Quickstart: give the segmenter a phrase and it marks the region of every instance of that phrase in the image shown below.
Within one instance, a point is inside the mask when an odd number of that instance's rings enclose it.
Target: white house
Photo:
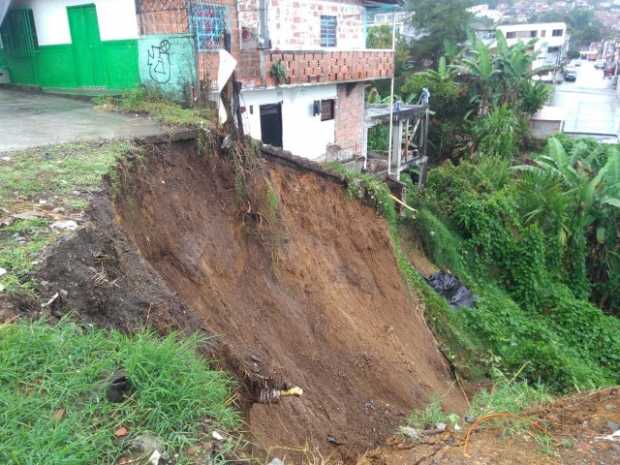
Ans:
[[[532,43],[534,50],[538,55],[533,68],[548,67],[553,67],[559,64],[565,57],[568,50],[569,38],[567,31],[567,25],[561,21],[556,23],[537,23],[505,25],[498,26],[497,29],[503,32],[509,46],[513,45],[520,42],[527,43]]]

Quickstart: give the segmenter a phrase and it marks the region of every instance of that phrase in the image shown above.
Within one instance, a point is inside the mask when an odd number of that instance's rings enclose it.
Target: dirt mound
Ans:
[[[399,425],[414,407],[424,407],[435,394],[442,397],[447,408],[455,412],[463,408],[460,390],[452,384],[450,372],[424,320],[420,301],[403,284],[391,247],[387,227],[374,209],[347,198],[342,186],[311,173],[263,160],[256,167],[250,184],[244,186],[229,164],[212,150],[200,154],[193,140],[164,146],[146,146],[136,161],[119,165],[118,176],[109,183],[115,205],[101,198],[91,214],[93,222],[88,231],[60,246],[48,260],[43,275],[53,289],[75,283],[64,300],[88,313],[98,323],[121,321],[128,329],[149,317],[152,323],[203,329],[218,336],[218,351],[227,367],[234,370],[244,385],[249,428],[260,445],[278,455],[291,455],[290,451],[277,451],[277,447],[300,448],[310,441],[323,451],[350,458],[379,443]],[[268,405],[250,402],[263,387],[279,388],[294,385],[304,388],[304,395]],[[113,254],[107,265],[100,257]]]
[[[620,388],[612,388],[586,394],[579,394],[564,398],[544,407],[527,411],[518,416],[508,417],[497,423],[502,417],[489,417],[487,421],[474,424],[460,433],[449,433],[427,437],[413,443],[394,437],[389,442],[393,445],[369,452],[359,460],[358,465],[400,465],[404,463],[422,465],[471,465],[476,464],[499,465],[579,465],[586,464],[615,465],[620,464],[620,440],[610,437],[620,426]],[[522,426],[515,428],[519,421]]]

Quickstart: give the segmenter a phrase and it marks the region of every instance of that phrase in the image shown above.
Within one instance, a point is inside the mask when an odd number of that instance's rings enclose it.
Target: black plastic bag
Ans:
[[[473,308],[475,304],[475,298],[472,292],[466,287],[453,274],[441,271],[431,274],[426,280],[429,285],[437,292],[447,299],[452,308]]]

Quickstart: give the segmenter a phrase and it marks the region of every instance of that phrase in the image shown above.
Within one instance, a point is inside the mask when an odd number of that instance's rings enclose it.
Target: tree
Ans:
[[[596,18],[594,10],[577,8],[565,12],[553,11],[531,16],[530,21],[535,22],[554,22],[559,21],[566,22],[571,36],[571,44],[574,49],[579,49],[587,47],[590,43],[602,40],[607,33],[602,22]]]
[[[420,38],[412,42],[411,55],[417,69],[425,68],[428,61],[433,68],[444,53],[446,46],[460,44],[466,40],[468,28],[472,15],[466,10],[472,4],[467,0],[408,0],[406,8],[414,13],[412,17],[412,25]]]
[[[392,49],[392,26],[383,24],[385,25],[369,27],[367,33],[367,48],[374,49]]]

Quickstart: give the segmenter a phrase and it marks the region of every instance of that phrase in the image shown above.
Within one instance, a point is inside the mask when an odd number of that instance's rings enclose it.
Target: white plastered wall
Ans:
[[[13,7],[22,8],[30,8],[33,12],[38,41],[40,46],[72,43],[68,20],[67,7],[72,6],[95,4],[98,18],[101,40],[106,41],[110,40],[133,39],[138,38],[138,28],[134,0],[17,0]]]
[[[283,149],[291,152],[295,155],[315,160],[321,159],[324,155],[328,144],[333,144],[335,139],[335,120],[321,121],[320,115],[313,116],[313,102],[317,100],[330,99],[336,99],[337,92],[336,85],[326,85],[322,86],[306,86],[242,92],[241,97],[241,105],[246,108],[243,116],[245,132],[255,139],[261,140],[260,105],[282,103],[283,139]]]

